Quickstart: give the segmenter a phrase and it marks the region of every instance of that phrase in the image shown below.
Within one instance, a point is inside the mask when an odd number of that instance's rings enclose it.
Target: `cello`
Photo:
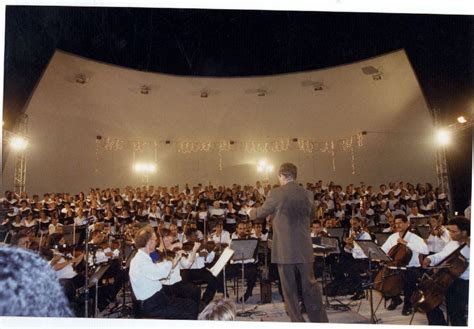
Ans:
[[[394,297],[400,295],[403,289],[404,283],[404,279],[402,275],[400,275],[400,267],[405,267],[410,261],[412,256],[412,252],[406,245],[399,243],[390,249],[388,255],[391,259],[391,261],[387,262],[377,274],[374,281],[374,289],[380,292],[385,297]],[[408,231],[408,228],[403,234],[401,238],[403,239]],[[390,269],[395,267],[398,269]]]
[[[449,287],[469,266],[468,260],[459,252],[467,245],[463,243],[455,250],[444,259],[432,270],[432,274],[425,273],[421,279],[417,289],[412,296],[411,301],[415,309],[420,310],[426,313],[431,311],[442,303]]]

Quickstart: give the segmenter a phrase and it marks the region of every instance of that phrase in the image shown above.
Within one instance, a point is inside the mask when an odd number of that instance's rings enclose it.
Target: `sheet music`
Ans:
[[[210,270],[211,273],[216,277],[217,277],[224,267],[234,254],[234,250],[230,249],[230,247],[226,247],[217,261],[214,265]]]

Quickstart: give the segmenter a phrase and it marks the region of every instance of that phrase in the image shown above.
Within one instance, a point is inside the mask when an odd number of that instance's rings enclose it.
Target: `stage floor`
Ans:
[[[247,311],[245,316],[237,316],[237,321],[256,321],[279,322],[290,322],[280,295],[276,285],[272,285],[272,303],[260,304],[260,288],[258,284],[253,291],[253,296],[250,297],[242,310],[242,304],[237,304],[237,312]],[[328,297],[329,306],[326,306],[329,323],[358,324],[371,324],[370,300],[367,298],[357,301],[351,301],[349,296]],[[379,324],[409,325],[412,316],[402,316],[402,305],[399,305],[396,310],[390,311],[386,310],[383,300],[375,314]],[[425,314],[419,313],[415,313],[413,318],[412,325],[426,325],[428,324]],[[373,307],[376,308],[381,298],[380,294],[374,290],[373,295]],[[99,317],[104,318],[116,318],[121,316],[117,313],[108,315],[106,311],[99,313]],[[232,288],[229,286],[228,291],[231,300],[236,301],[236,296]],[[223,293],[217,293],[215,299],[223,298]],[[326,299],[323,295],[323,300],[326,304]],[[118,297],[121,299],[121,291]],[[346,308],[342,305],[349,306]],[[307,319],[306,313],[304,316]]]

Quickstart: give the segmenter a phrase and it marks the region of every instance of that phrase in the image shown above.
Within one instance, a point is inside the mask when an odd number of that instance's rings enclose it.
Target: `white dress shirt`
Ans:
[[[417,235],[412,233],[408,231],[405,236],[403,240],[407,241],[407,246],[412,252],[412,257],[407,267],[420,267],[419,254],[427,255],[429,252],[428,247],[422,238]],[[397,245],[397,241],[400,236],[399,232],[396,232],[389,236],[389,237],[381,247],[383,251],[387,254],[393,246]]]
[[[166,279],[170,273],[172,266],[172,262],[166,260],[155,264],[147,253],[140,249],[138,251],[131,261],[129,273],[132,288],[137,300],[146,300],[162,289],[161,279]]]
[[[431,262],[430,266],[435,266],[437,265],[454,251],[460,246],[459,242],[455,241],[451,241],[447,244],[446,244],[442,251],[438,253],[431,255],[427,257],[431,260]],[[467,259],[468,263],[470,259],[470,247],[466,245],[461,249],[460,253]],[[469,265],[466,270],[461,274],[460,278],[464,280],[469,280]]]
[[[217,236],[215,232],[211,235],[211,239],[217,244],[218,243],[223,243],[230,244],[231,240],[230,234],[228,231],[224,230],[223,230],[220,236]]]
[[[345,251],[351,253],[354,259],[362,259],[367,258],[361,248],[355,243],[354,242],[354,247],[351,249],[345,247]],[[356,236],[355,240],[372,240],[370,235],[367,231],[362,231]],[[352,233],[352,227],[349,232],[349,237]]]
[[[440,252],[444,247],[445,245],[451,241],[448,230],[446,229],[445,228],[443,233],[440,237],[430,234],[426,242],[428,246],[429,252],[436,253]]]

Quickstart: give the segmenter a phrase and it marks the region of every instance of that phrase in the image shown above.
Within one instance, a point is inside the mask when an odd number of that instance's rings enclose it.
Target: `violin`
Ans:
[[[388,267],[405,267],[410,261],[412,256],[412,252],[406,245],[399,243],[390,249],[388,255],[391,259],[377,274],[374,281],[374,289],[382,293],[383,297],[393,297],[397,296],[402,292],[404,284],[404,278],[400,274],[398,269],[393,270]],[[409,230],[406,230],[401,237],[403,239]]]
[[[364,231],[363,230],[361,226],[358,229],[354,230],[352,230],[352,232],[350,236],[343,241],[349,246],[352,247],[354,246],[354,240],[358,240],[361,236]]]

